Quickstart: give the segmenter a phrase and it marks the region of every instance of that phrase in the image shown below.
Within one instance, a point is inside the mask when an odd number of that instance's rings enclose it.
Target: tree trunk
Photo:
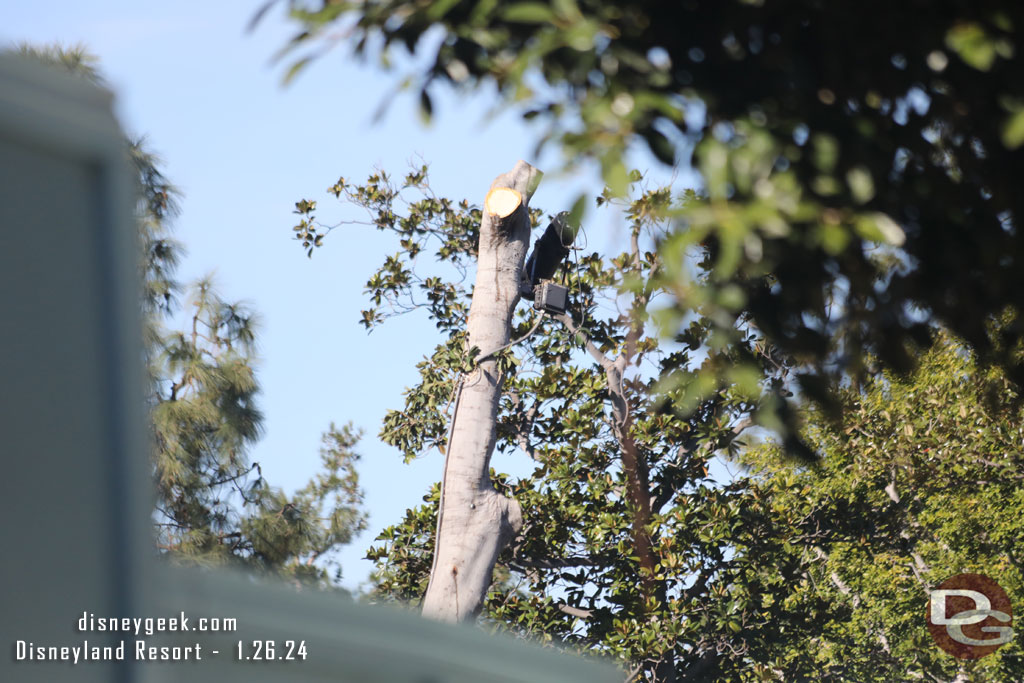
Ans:
[[[423,606],[423,616],[452,623],[476,617],[491,582],[494,564],[500,551],[516,535],[523,524],[519,504],[495,491],[489,479],[489,464],[496,438],[495,428],[503,378],[490,354],[509,343],[512,313],[519,299],[519,280],[530,237],[528,204],[542,173],[521,160],[511,171],[495,179],[485,199],[481,225],[476,281],[468,321],[468,346],[480,349],[478,366],[463,379],[457,394],[450,440],[447,446],[433,567]]]

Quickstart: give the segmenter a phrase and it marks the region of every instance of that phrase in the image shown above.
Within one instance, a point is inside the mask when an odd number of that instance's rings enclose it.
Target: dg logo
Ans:
[[[994,652],[1013,637],[1011,604],[1007,593],[993,580],[985,575],[966,573],[952,576],[930,592],[927,625],[932,637],[943,650],[959,658],[968,659],[978,659]]]

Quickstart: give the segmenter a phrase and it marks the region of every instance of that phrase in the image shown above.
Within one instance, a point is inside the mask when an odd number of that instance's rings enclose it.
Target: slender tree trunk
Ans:
[[[518,503],[496,492],[490,483],[489,464],[496,438],[495,428],[503,378],[490,354],[509,342],[513,310],[519,300],[519,280],[530,238],[528,203],[542,173],[521,160],[511,171],[495,179],[485,200],[481,226],[476,280],[468,322],[468,345],[479,349],[481,362],[462,381],[455,407],[450,442],[447,446],[433,567],[423,606],[423,616],[449,622],[463,621],[478,615],[491,581],[494,564],[500,551],[518,533],[523,521]]]
[[[632,513],[631,525],[633,548],[640,565],[640,588],[645,601],[653,599],[663,604],[667,599],[666,583],[656,578],[657,557],[647,528],[652,516],[652,497],[647,463],[632,434],[633,418],[630,412],[628,396],[625,391],[624,374],[638,353],[638,343],[643,335],[643,312],[648,304],[649,294],[643,293],[635,296],[629,317],[624,321],[628,326],[621,353],[613,360],[600,351],[589,339],[585,341],[585,348],[601,366],[605,373],[612,410],[612,418],[616,439],[619,444],[623,471],[626,477],[626,491]],[[651,676],[652,683],[676,683],[674,652],[670,649],[651,667],[643,666]],[[574,334],[581,332],[567,313],[554,316]],[[638,270],[640,255],[638,233],[633,233],[631,255]]]

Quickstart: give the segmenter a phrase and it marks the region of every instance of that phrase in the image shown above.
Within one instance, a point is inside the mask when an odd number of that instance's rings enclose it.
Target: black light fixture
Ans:
[[[562,213],[555,217],[535,244],[525,264],[521,281],[520,292],[523,297],[534,301],[534,308],[553,313],[564,313],[567,307],[568,297],[568,288],[550,280],[561,263],[569,253],[576,231],[566,224],[566,214]]]
[[[535,289],[534,304],[535,309],[555,314],[566,313],[568,302],[568,287],[551,281],[542,281],[539,286]]]

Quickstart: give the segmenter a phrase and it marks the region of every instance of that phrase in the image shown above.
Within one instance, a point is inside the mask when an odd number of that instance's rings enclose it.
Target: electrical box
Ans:
[[[534,292],[534,308],[540,310],[550,313],[562,313],[566,312],[568,297],[568,290],[565,286],[549,281],[542,281],[536,288]]]

